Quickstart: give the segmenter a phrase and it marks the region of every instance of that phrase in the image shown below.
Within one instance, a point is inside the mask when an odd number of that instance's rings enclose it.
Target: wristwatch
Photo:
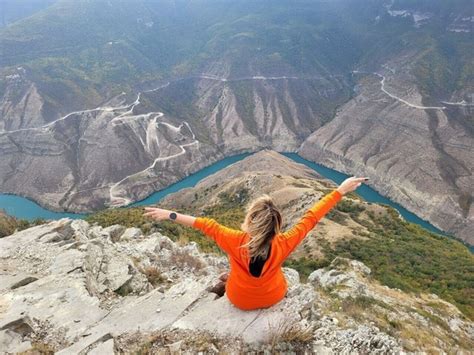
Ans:
[[[174,212],[171,212],[169,216],[170,219],[172,220],[176,220],[177,216],[178,215]]]

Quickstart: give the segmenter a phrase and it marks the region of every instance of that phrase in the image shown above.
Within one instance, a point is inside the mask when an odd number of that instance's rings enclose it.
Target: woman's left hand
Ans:
[[[159,221],[169,219],[169,214],[170,216],[171,211],[164,209],[159,208],[145,207],[146,212],[142,216],[150,217],[154,219]]]

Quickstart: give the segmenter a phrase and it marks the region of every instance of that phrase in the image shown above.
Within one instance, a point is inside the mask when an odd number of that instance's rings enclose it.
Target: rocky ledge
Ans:
[[[453,305],[428,294],[411,295],[381,285],[370,277],[370,269],[358,261],[337,257],[328,268],[316,270],[309,277],[308,282],[301,283],[297,271],[285,267],[285,273],[290,286],[287,298],[269,309],[246,312],[233,307],[225,296],[221,297],[211,291],[221,273],[227,271],[228,263],[225,257],[200,253],[196,244],[179,245],[160,233],[145,235],[138,229],[116,225],[106,228],[91,225],[81,220],[64,219],[18,232],[0,240],[0,349],[7,354],[25,351],[54,352],[61,354],[104,354],[137,352],[148,353],[204,352],[208,353],[254,351],[325,353],[393,353],[440,350],[461,351],[473,348],[474,326]]]

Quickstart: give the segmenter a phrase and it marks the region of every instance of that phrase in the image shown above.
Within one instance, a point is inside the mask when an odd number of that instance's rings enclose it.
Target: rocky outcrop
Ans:
[[[38,349],[46,349],[63,354],[108,354],[146,349],[193,352],[204,349],[212,354],[224,349],[231,352],[248,351],[302,351],[334,354],[344,352],[369,353],[396,353],[405,350],[427,350],[434,342],[439,349],[466,349],[472,342],[473,327],[461,315],[455,307],[430,295],[413,296],[381,286],[370,279],[370,270],[359,262],[337,258],[328,268],[315,271],[309,278],[309,283],[301,283],[295,270],[285,269],[289,290],[287,297],[269,309],[246,312],[234,308],[225,296],[220,298],[210,291],[220,274],[229,267],[224,257],[202,254],[193,243],[181,247],[159,232],[146,236],[136,229],[117,226],[105,228],[90,225],[86,222],[63,219],[16,233],[0,240],[0,348],[7,353]],[[430,332],[430,342],[421,342],[403,332],[406,324],[411,324],[422,332]],[[391,322],[398,325],[389,332],[383,323],[365,318],[386,311]],[[363,298],[365,310],[356,309]]]
[[[397,289],[392,289],[371,280],[371,270],[361,262],[340,257],[336,257],[329,267],[314,271],[309,277],[307,281],[317,289],[324,292],[338,311],[334,313],[336,324],[343,323],[350,324],[355,320],[349,318],[363,319],[371,325],[384,329],[391,329],[387,331],[392,335],[398,334],[400,343],[404,349],[413,351],[423,345],[423,350],[437,352],[441,349],[448,349],[452,351],[462,352],[463,346],[471,346],[474,333],[474,323],[463,319],[456,307],[439,299],[435,294],[429,294],[409,295]],[[360,339],[360,344],[378,340]],[[339,348],[340,351],[349,351],[350,347]],[[449,334],[455,334],[454,343]],[[430,328],[425,327],[431,322]]]

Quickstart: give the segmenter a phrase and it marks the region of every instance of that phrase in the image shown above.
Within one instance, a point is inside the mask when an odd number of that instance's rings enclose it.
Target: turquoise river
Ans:
[[[40,206],[36,203],[26,198],[14,195],[6,194],[0,194],[0,209],[5,210],[7,214],[23,219],[32,220],[39,218],[46,219],[58,219],[66,217],[73,218],[84,218],[85,214],[78,214],[62,212],[54,212],[46,209]],[[155,192],[145,199],[137,202],[128,206],[139,206],[155,204],[168,194],[176,192],[182,189],[195,186],[199,181],[208,176],[215,173],[228,166],[254,153],[244,153],[225,158],[173,184],[162,190]],[[357,189],[357,193],[368,202],[382,203],[394,207],[406,220],[417,224],[432,232],[447,236],[446,234],[428,222],[420,218],[398,204],[381,195],[373,189],[364,184]],[[294,153],[282,153],[282,154],[298,163],[303,164],[314,170],[321,175],[339,184],[350,176],[305,159]]]

